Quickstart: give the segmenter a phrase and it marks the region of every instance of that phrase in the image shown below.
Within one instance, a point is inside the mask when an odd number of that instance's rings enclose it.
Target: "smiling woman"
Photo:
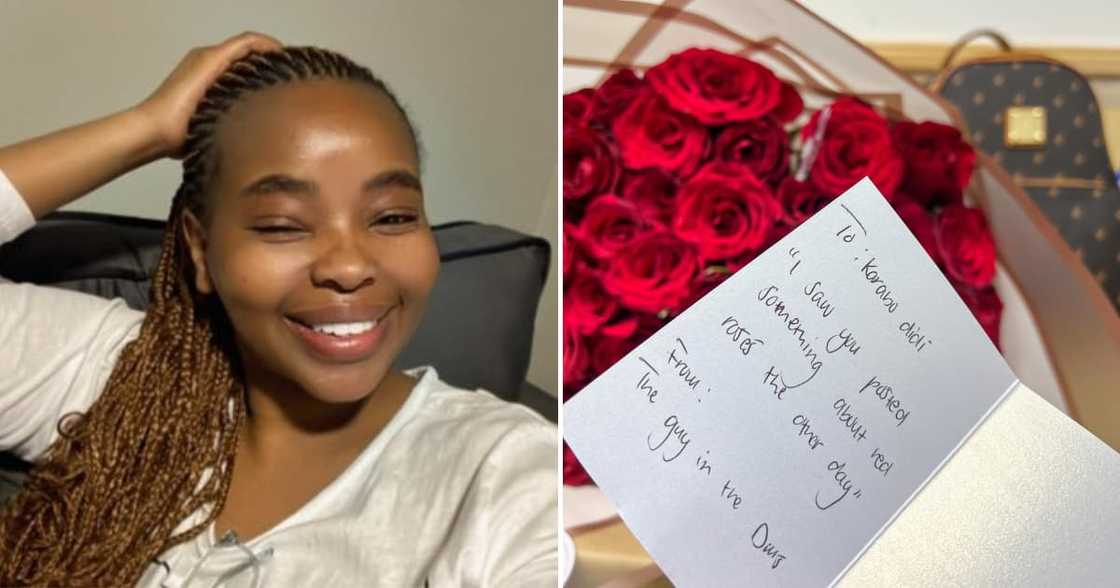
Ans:
[[[21,352],[0,356],[0,446],[36,463],[27,486],[0,514],[0,585],[355,585],[556,585],[556,429],[528,409],[443,383],[432,367],[395,370],[393,364],[418,326],[439,270],[439,258],[425,210],[418,140],[409,118],[389,89],[366,69],[333,52],[307,47],[284,47],[269,37],[250,33],[190,53],[157,91],[136,108],[0,150],[0,242],[12,240],[46,214],[122,173],[166,155],[183,158],[183,180],[174,197],[147,313],[83,294],[0,280],[0,346]]]
[[[197,167],[197,197],[182,218],[193,261],[196,290],[205,296],[216,292],[234,327],[239,346],[251,348],[249,355],[261,361],[246,363],[251,407],[277,398],[306,396],[328,403],[355,402],[370,394],[370,381],[390,387],[396,379],[385,376],[418,325],[438,270],[438,254],[425,217],[419,176],[419,152],[410,124],[394,97],[367,73],[355,69],[351,79],[331,77],[276,84],[214,105],[196,115],[195,127],[212,124],[213,138],[186,148],[193,154],[185,165]],[[265,381],[269,374],[253,373],[257,365],[273,365],[287,383],[269,387],[254,404],[254,381]],[[330,419],[335,410],[308,407],[304,414],[324,413]],[[326,333],[363,327],[354,333]],[[273,388],[297,388],[287,393]]]

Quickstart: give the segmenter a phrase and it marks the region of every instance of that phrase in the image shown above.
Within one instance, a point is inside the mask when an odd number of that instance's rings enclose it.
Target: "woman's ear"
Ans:
[[[205,296],[213,293],[213,288],[205,257],[207,242],[205,229],[200,221],[191,211],[187,210],[182,216],[183,229],[193,263],[196,289]]]

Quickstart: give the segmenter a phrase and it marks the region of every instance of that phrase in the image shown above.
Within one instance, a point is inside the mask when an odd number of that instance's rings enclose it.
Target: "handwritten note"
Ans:
[[[819,586],[834,583],[1018,381],[955,292],[871,182],[866,178],[656,333],[564,405],[564,437],[639,540],[673,582],[681,586]]]

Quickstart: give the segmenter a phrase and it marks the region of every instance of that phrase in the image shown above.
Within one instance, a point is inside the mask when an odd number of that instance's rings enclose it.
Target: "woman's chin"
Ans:
[[[341,384],[333,386],[320,382],[304,387],[305,394],[317,401],[328,404],[342,405],[360,402],[371,395],[376,387],[376,383],[366,382]]]
[[[330,374],[325,374],[318,377],[313,376],[305,382],[303,388],[308,395],[321,402],[331,404],[347,404],[361,402],[373,394],[390,375],[390,369],[381,369],[372,374],[369,369],[361,370],[341,370],[335,367]]]

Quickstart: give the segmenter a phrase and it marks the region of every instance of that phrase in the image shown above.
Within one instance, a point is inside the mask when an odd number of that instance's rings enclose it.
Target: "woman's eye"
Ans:
[[[413,222],[417,219],[416,215],[410,214],[388,214],[379,218],[377,222],[381,224],[387,224],[394,225],[405,224]]]
[[[373,224],[379,226],[386,227],[387,230],[405,229],[414,224],[419,220],[419,215],[414,213],[388,213],[380,216],[374,219]],[[263,225],[251,227],[254,232],[265,235],[278,234],[292,234],[306,232],[301,226],[288,225]]]
[[[403,231],[411,229],[419,220],[419,214],[408,212],[400,212],[398,213],[387,213],[380,216],[375,219],[374,224],[387,231]]]
[[[254,227],[253,230],[260,233],[283,233],[300,231],[300,228],[291,226],[264,226],[260,227]]]

